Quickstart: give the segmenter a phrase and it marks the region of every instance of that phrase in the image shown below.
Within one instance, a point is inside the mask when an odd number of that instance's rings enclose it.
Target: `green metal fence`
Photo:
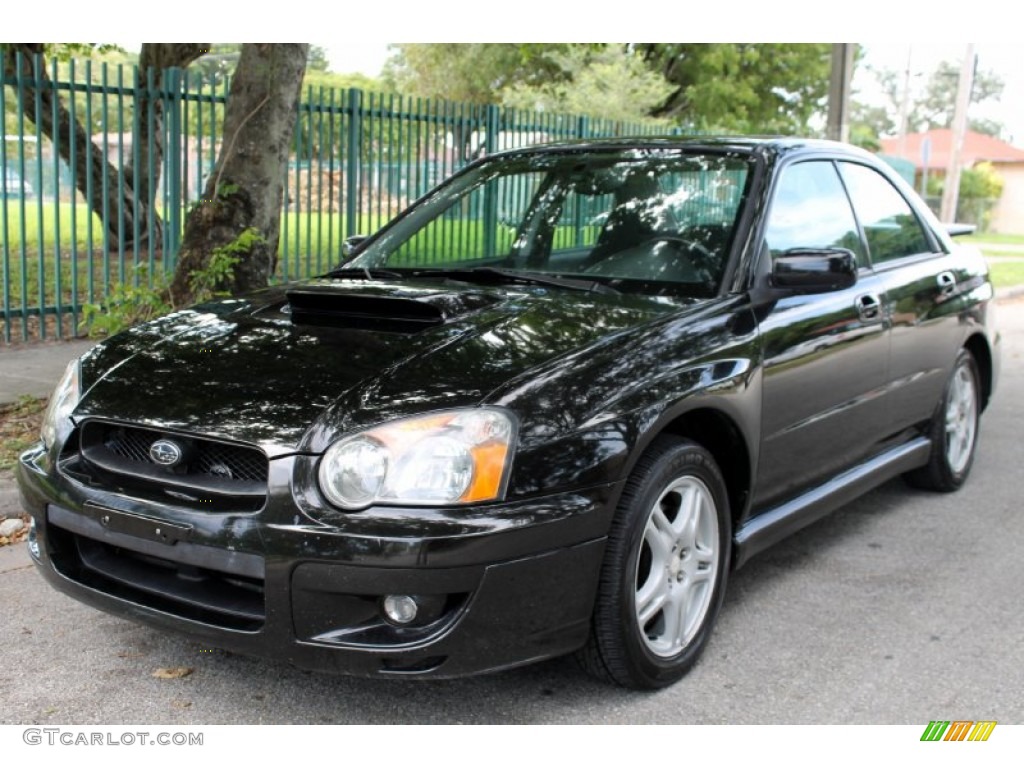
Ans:
[[[200,198],[218,155],[228,82],[205,79],[189,70],[168,70],[160,86],[155,72],[93,62],[45,62],[17,56],[2,76],[0,111],[5,120],[0,154],[0,255],[3,281],[0,308],[4,344],[76,335],[85,303],[101,303],[118,284],[146,282],[173,270],[187,208]],[[666,133],[665,127],[655,123],[637,124],[395,95],[309,88],[299,106],[282,215],[278,280],[287,281],[324,271],[338,262],[341,242],[350,235],[371,232],[441,180],[484,153],[561,139]],[[163,166],[154,159],[161,146],[164,150]]]

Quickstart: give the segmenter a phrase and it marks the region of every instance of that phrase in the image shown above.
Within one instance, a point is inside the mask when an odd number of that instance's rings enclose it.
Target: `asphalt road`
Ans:
[[[895,480],[760,556],[732,577],[724,611],[703,659],[686,679],[668,690],[640,695],[592,683],[568,659],[481,678],[448,682],[377,681],[312,675],[286,665],[204,650],[195,643],[96,612],[49,589],[28,563],[24,548],[0,548],[0,722],[8,724],[448,723],[913,724],[962,719],[1024,724],[1024,556],[1024,527],[1016,488],[1024,453],[1024,301],[1000,305],[1000,324],[1004,333],[1003,374],[995,402],[983,418],[979,451],[971,479],[962,492],[944,496],[913,491]],[[190,676],[169,680],[153,678],[155,669],[190,666]]]

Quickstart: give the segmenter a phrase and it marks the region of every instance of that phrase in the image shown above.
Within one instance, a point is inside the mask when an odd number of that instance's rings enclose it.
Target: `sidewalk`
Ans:
[[[81,355],[96,344],[95,340],[88,339],[68,342],[48,342],[14,348],[0,347],[0,403],[16,402],[20,396],[48,397],[63,373],[69,361]]]
[[[15,348],[0,347],[0,403],[16,402],[21,395],[28,395],[48,398],[69,361],[81,355],[93,346],[97,341],[87,339],[68,342],[51,342]],[[998,302],[1024,297],[1024,285],[999,288],[996,293]]]

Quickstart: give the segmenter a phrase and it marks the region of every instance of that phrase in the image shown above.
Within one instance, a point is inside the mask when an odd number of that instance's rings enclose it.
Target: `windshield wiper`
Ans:
[[[472,282],[480,282],[484,280],[496,280],[500,282],[555,287],[572,290],[614,295],[618,295],[619,291],[597,281],[571,278],[505,269],[494,267],[477,267],[473,268],[457,268],[416,270],[413,274],[418,277],[429,276],[441,276],[457,280]]]

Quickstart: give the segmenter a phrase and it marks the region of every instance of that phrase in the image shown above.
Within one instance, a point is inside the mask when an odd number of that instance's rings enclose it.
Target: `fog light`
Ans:
[[[36,525],[35,518],[31,516],[29,526],[29,531],[27,543],[30,554],[36,559],[40,559],[41,555],[36,533]]]
[[[383,600],[383,610],[386,617],[390,622],[400,625],[405,625],[411,623],[416,619],[418,611],[418,605],[416,601],[413,597],[406,595],[386,595]]]

